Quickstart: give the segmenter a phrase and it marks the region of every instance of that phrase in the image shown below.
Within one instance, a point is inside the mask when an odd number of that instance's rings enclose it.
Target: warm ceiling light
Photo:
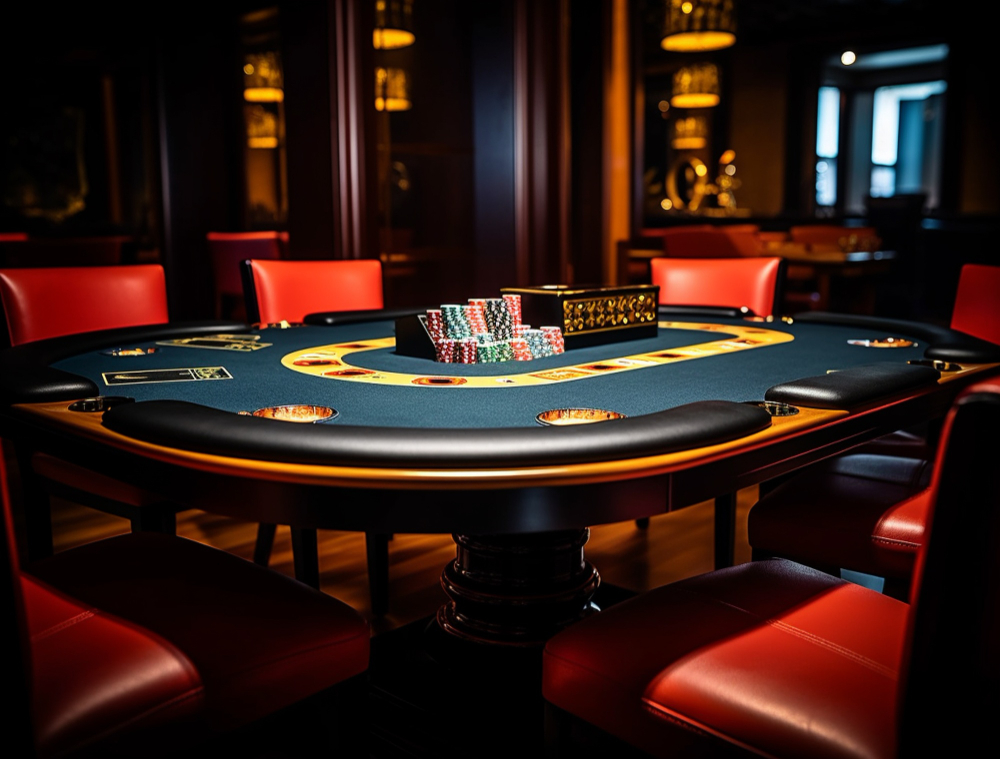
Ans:
[[[673,122],[671,142],[671,147],[678,150],[689,149],[700,149],[707,146],[708,128],[707,120],[699,115],[678,119]]]
[[[377,67],[375,71],[376,75],[376,91],[375,106],[377,111],[400,111],[409,110],[412,104],[410,100],[408,74],[403,68],[389,68]]]
[[[373,44],[376,49],[396,49],[406,47],[414,43],[415,36],[412,30],[412,0],[375,0],[375,28],[373,34]]]
[[[713,107],[719,103],[719,85],[718,68],[713,64],[707,63],[683,67],[674,73],[673,80],[672,96],[670,102],[673,107],[682,108],[696,108]]]
[[[856,61],[856,55],[853,51],[847,50],[841,56],[841,63],[848,66],[854,64]]]
[[[246,54],[243,68],[244,76],[244,99],[249,102],[283,102],[283,78],[279,54],[274,50],[269,52]]]
[[[732,46],[736,41],[736,17],[733,0],[666,0],[665,20],[661,46],[664,50],[679,52],[712,51]]]

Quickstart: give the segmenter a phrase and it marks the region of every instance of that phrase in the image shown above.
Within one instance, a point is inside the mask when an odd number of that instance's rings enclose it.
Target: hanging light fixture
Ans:
[[[375,27],[373,35],[373,44],[376,49],[394,49],[406,47],[414,43],[415,39],[412,23],[412,0],[375,0]]]
[[[412,104],[410,99],[408,74],[403,68],[392,68],[376,67],[375,72],[376,76],[375,91],[375,106],[377,111],[400,111],[409,110]]]
[[[720,50],[736,43],[736,27],[735,0],[666,0],[666,7],[663,36],[661,40],[661,47],[667,51],[686,52]]]
[[[246,54],[244,62],[244,99],[249,102],[283,102],[283,78],[279,54],[275,50],[266,52]]]
[[[676,119],[673,123],[672,128],[671,147],[678,150],[706,148],[708,135],[708,126],[707,119],[702,116],[690,116]]]
[[[718,69],[714,63],[702,63],[683,67],[674,74],[673,79],[672,96],[670,100],[671,106],[679,108],[702,108],[716,106],[719,102],[719,78]]]

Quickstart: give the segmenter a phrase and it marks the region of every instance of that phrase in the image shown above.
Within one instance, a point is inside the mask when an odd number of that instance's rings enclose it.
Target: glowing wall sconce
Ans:
[[[373,44],[376,49],[396,49],[406,47],[414,43],[415,39],[412,22],[412,0],[375,0],[375,28],[373,34]]]
[[[283,78],[279,54],[275,50],[266,52],[246,54],[244,62],[244,99],[249,102],[282,102],[284,97],[283,90]]]
[[[401,68],[392,68],[376,67],[375,106],[377,111],[402,111],[409,110],[412,105],[409,92],[409,80],[407,72]]]
[[[665,0],[666,6],[664,29],[661,46],[665,50],[679,52],[699,52],[723,49],[736,43],[736,17],[734,0]]]
[[[681,108],[700,108],[716,106],[719,102],[719,74],[717,66],[711,63],[704,63],[684,67],[675,72],[673,77],[672,96],[669,103],[674,107]]]

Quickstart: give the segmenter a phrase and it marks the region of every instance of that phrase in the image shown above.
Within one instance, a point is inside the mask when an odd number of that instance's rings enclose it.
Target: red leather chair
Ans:
[[[752,507],[748,516],[748,538],[754,557],[785,556],[835,574],[845,569],[884,579],[884,592],[898,598],[907,598],[916,555],[924,540],[929,508],[928,480],[935,449],[934,440],[910,431],[900,431],[858,447],[857,451],[816,464],[767,492]],[[1000,345],[1000,267],[967,264],[961,271],[951,322],[953,328]]]
[[[168,322],[168,312],[164,272],[159,264],[133,266],[24,268],[0,270],[0,292],[9,344],[13,346],[59,336],[97,330]],[[174,532],[178,505],[165,502],[157,496],[46,454],[22,449],[19,453],[22,474],[37,510],[47,512],[49,494],[128,519],[134,531]],[[51,533],[31,535],[32,554],[51,554]]]
[[[981,444],[1000,430],[1000,382],[995,379],[967,390],[949,413],[932,482],[929,535],[919,555],[910,604],[785,559],[752,562],[682,580],[619,603],[560,632],[547,643],[543,657],[543,693],[549,704],[552,732],[565,734],[581,725],[606,742],[628,745],[654,756],[864,757],[871,759],[935,755],[974,755],[992,736],[1000,679],[1000,556],[994,547],[1000,526],[1000,478],[994,450]]]
[[[252,323],[301,322],[309,313],[378,309],[383,308],[383,283],[381,261],[374,259],[352,260],[250,260],[244,264],[243,287],[248,319]]]
[[[341,601],[225,552],[191,540],[156,533],[127,534],[79,546],[25,567],[20,562],[5,463],[0,457],[0,495],[4,504],[0,539],[3,631],[7,640],[3,689],[9,719],[3,740],[11,757],[176,756],[183,752],[249,755],[268,734],[255,734],[257,724],[287,710],[305,720],[321,702],[337,717],[338,701],[364,703],[364,674],[368,667],[370,631],[364,619]],[[331,755],[352,747],[354,756],[364,756],[364,712],[353,711],[340,721],[350,732],[320,737],[330,724],[316,724],[313,736],[286,730],[276,735],[278,756]]]
[[[695,306],[745,308],[754,315],[769,316],[776,312],[780,303],[785,263],[781,257],[752,257],[706,258],[655,258],[650,261],[651,283],[659,286],[659,304],[670,306]],[[715,500],[715,567],[720,568],[732,564],[735,542],[736,493],[718,496]],[[648,517],[635,521],[642,530],[648,526]]]
[[[63,335],[128,326],[166,323],[168,319],[166,287],[163,269],[157,264],[128,266],[106,266],[0,269],[0,292],[10,344],[14,345]]]
[[[651,259],[651,283],[660,286],[659,301],[661,305],[746,307],[755,315],[763,316],[774,315],[780,302],[780,292],[783,261],[780,257],[741,257],[698,259],[663,257]]]
[[[252,323],[300,323],[309,313],[383,309],[382,268],[380,260],[261,260],[249,259],[243,262],[243,284],[248,320]],[[386,613],[388,606],[388,534],[366,533],[369,585],[373,614],[380,615]],[[294,558],[297,578],[315,587],[319,585],[318,555],[315,530],[292,528]],[[255,562],[266,565],[272,549],[276,526],[261,524],[255,549]]]
[[[287,254],[288,232],[272,231],[237,232],[208,232],[206,236],[212,266],[215,295],[215,318],[227,316],[227,307],[232,308],[235,301],[241,311],[244,305],[241,264],[246,259],[270,260],[284,258]]]

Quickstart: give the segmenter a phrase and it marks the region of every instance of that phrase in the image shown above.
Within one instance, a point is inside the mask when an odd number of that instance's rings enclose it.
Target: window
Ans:
[[[839,87],[820,87],[817,125],[816,162],[816,204],[822,207],[833,207],[837,199],[837,161],[839,145],[840,93]]]
[[[939,141],[942,116],[941,95],[947,90],[944,80],[923,83],[878,87],[874,94],[870,193],[872,197],[890,197],[898,193],[927,193],[929,207],[936,206],[936,159],[940,152]]]
[[[815,202],[818,215],[866,213],[867,198],[887,198],[901,195],[924,196],[926,209],[936,208],[939,204],[944,102],[947,87],[943,77],[948,45],[934,45],[924,47],[831,57],[826,64],[818,97],[815,172]]]

